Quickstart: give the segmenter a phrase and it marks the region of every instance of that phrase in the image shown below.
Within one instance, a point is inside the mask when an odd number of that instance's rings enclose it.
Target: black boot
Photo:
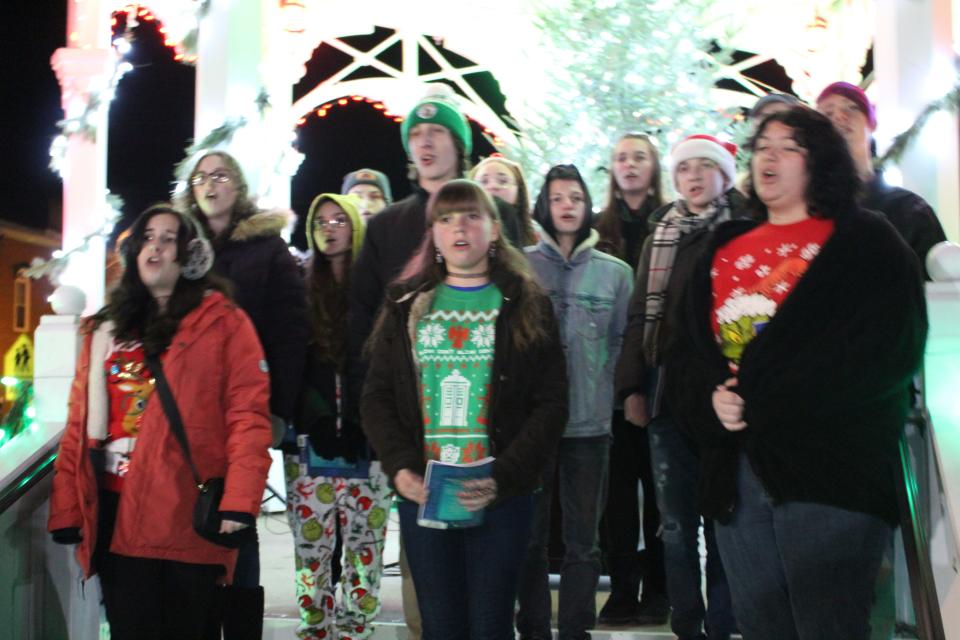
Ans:
[[[250,588],[242,588],[234,586],[224,588],[225,596],[222,618],[223,640],[261,640],[263,635],[264,597],[264,591],[262,587]]]
[[[642,626],[658,626],[666,623],[668,619],[670,611],[670,607],[666,595],[659,593],[647,593],[646,588],[640,601],[638,611],[632,623]]]
[[[640,584],[640,577],[636,553],[624,556],[613,556],[608,558],[608,567],[611,588],[609,597],[599,612],[597,622],[602,625],[616,626],[632,624],[639,613],[639,604],[638,599]]]
[[[219,586],[215,589],[215,594],[208,612],[203,636],[204,640],[221,640],[222,636],[221,631],[224,601],[225,600],[227,587]]]

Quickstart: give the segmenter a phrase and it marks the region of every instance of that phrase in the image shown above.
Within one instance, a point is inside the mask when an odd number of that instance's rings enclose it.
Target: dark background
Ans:
[[[0,218],[33,227],[60,229],[61,187],[60,178],[49,167],[49,145],[58,132],[56,122],[64,117],[60,104],[60,87],[50,66],[51,54],[65,43],[67,2],[14,0],[3,5],[4,51],[2,58],[4,95],[2,192]],[[174,61],[174,51],[164,45],[155,22],[142,21],[133,31],[132,49],[125,59],[135,67],[121,79],[109,113],[107,187],[124,200],[123,219],[115,232],[123,230],[146,206],[169,198],[174,165],[181,160],[193,136],[195,67]],[[303,218],[312,199],[323,191],[339,192],[345,173],[365,166],[381,170],[389,176],[395,200],[409,193],[406,159],[399,136],[400,125],[367,102],[350,102],[347,106],[334,106],[323,119],[312,112],[298,129],[297,146],[306,156],[292,182],[292,208]],[[292,89],[294,101],[350,61],[343,53],[321,44],[307,66],[306,76]],[[504,99],[495,80],[487,73],[468,76],[468,81],[503,112]],[[366,51],[392,32],[379,27],[372,35],[349,38],[350,44]],[[491,154],[495,148],[482,136],[478,123],[471,123],[474,128],[474,159]],[[398,64],[401,53],[399,45],[384,52],[380,59]],[[444,51],[455,67],[473,64],[468,60]],[[421,66],[429,73],[432,62],[422,53]],[[378,73],[363,69],[349,80]],[[304,244],[300,229],[294,236],[296,244]],[[122,15],[115,34],[123,33]]]
[[[61,119],[60,88],[50,65],[51,54],[66,42],[66,0],[4,0],[0,15],[3,31],[3,113],[0,218],[38,228],[61,228],[61,181],[48,167],[50,143],[57,134],[56,122]],[[164,45],[155,23],[143,21],[133,30],[132,48],[126,59],[135,67],[123,77],[110,107],[108,141],[108,189],[124,199],[123,218],[116,231],[124,229],[147,205],[169,198],[174,165],[181,160],[193,135],[194,67],[174,61],[174,51]],[[313,197],[323,191],[339,191],[344,173],[363,167],[378,169],[389,175],[395,200],[409,193],[406,160],[400,141],[399,125],[366,102],[350,102],[347,106],[333,106],[322,119],[312,112],[298,131],[298,147],[306,156],[292,182],[292,208],[303,218]],[[293,89],[294,101],[349,62],[348,56],[326,45],[320,45],[307,66],[307,73]],[[488,72],[465,77],[498,114],[507,115],[498,83]],[[769,62],[749,72],[766,84],[785,91],[790,81],[776,62]],[[369,50],[392,32],[380,27],[373,34],[346,38],[357,49]],[[481,134],[481,127],[474,121],[474,162],[495,149]],[[402,55],[398,44],[380,54],[379,59],[396,65]],[[473,62],[438,46],[454,67],[466,66]],[[423,51],[419,62],[424,73],[439,69]],[[347,78],[351,79],[380,74],[368,67]],[[294,243],[303,246],[302,230],[294,234]],[[119,36],[124,25],[122,18],[115,29]]]

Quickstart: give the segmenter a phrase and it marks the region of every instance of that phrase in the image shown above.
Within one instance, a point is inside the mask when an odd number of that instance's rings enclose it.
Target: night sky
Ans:
[[[51,211],[55,212],[54,227],[59,227],[60,179],[48,169],[50,143],[56,133],[55,123],[62,118],[59,85],[50,66],[50,57],[65,41],[66,2],[59,0],[4,0],[0,14],[3,31],[3,53],[0,57],[3,92],[1,158],[2,157],[0,218],[39,228],[46,228]]]
[[[3,203],[0,207],[0,218],[39,228],[60,228],[61,180],[48,168],[50,143],[57,133],[56,122],[62,118],[59,86],[49,63],[52,53],[65,44],[66,3],[62,0],[4,0],[2,18],[11,50],[2,56],[4,86],[18,90],[6,92],[3,144]],[[143,22],[134,32],[133,46],[126,59],[135,67],[122,78],[110,108],[108,140],[108,189],[124,199],[124,218],[117,231],[126,226],[148,205],[169,198],[173,169],[193,137],[194,68],[174,61],[172,49],[164,47],[154,24]],[[298,133],[298,148],[307,156],[292,181],[292,207],[303,219],[313,197],[324,191],[339,191],[344,174],[364,166],[382,170],[390,177],[395,200],[403,197],[411,190],[406,177],[406,161],[399,135],[399,125],[365,102],[332,108],[326,118],[309,117]],[[315,52],[304,78],[291,90],[294,101],[345,64],[341,53],[323,44]],[[469,78],[472,85],[502,111],[504,99],[490,74]],[[349,38],[351,45],[368,50],[391,32],[379,28],[374,34]],[[474,159],[495,150],[479,133],[479,126],[475,124]],[[472,62],[448,53],[456,67]],[[399,58],[400,50],[385,52],[384,59]],[[294,236],[295,244],[304,244],[300,230]]]
[[[2,197],[0,218],[39,228],[60,228],[61,185],[59,178],[48,168],[50,143],[57,133],[56,123],[62,116],[59,85],[49,63],[52,53],[65,44],[66,2],[62,0],[4,0],[0,15],[4,29],[3,80],[4,92]],[[127,58],[135,67],[121,81],[110,109],[107,188],[124,199],[124,217],[118,232],[150,204],[169,198],[173,170],[193,136],[194,68],[174,61],[172,49],[164,47],[153,23],[143,22],[134,32],[133,48]],[[313,197],[323,191],[339,191],[343,174],[364,166],[382,170],[390,177],[395,200],[409,193],[404,152],[400,142],[399,125],[368,104],[351,102],[347,107],[333,107],[323,119],[311,115],[298,132],[298,148],[307,155],[292,183],[292,208],[303,218]],[[315,51],[304,78],[291,90],[294,101],[347,63],[344,54],[323,44]],[[467,75],[468,80],[498,113],[505,114],[504,98],[490,73]],[[369,50],[391,32],[379,27],[374,33],[344,39],[360,50]],[[790,83],[777,64],[756,71],[768,83],[785,89]],[[474,160],[495,150],[480,134],[478,125],[474,123]],[[439,47],[455,67],[473,63]],[[401,54],[397,46],[379,56],[385,61],[396,62]],[[422,53],[420,63],[424,72],[430,72],[433,61]],[[379,73],[368,69],[359,71],[351,79]],[[302,231],[294,235],[294,243],[303,245]]]

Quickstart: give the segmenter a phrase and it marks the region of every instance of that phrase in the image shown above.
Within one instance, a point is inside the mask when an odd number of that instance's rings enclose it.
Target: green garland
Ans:
[[[219,126],[212,130],[200,140],[195,140],[184,149],[184,158],[174,166],[174,178],[176,182],[186,182],[189,177],[188,173],[192,167],[196,154],[230,143],[238,131],[248,124],[246,118],[241,117],[234,119],[229,119]],[[255,100],[258,113],[262,119],[271,105],[269,95],[265,89],[261,88]]]
[[[0,446],[7,442],[26,429],[35,421],[30,415],[29,409],[33,406],[33,385],[32,381],[21,380],[15,387],[16,391],[9,409],[0,421]]]
[[[210,131],[205,137],[198,141],[194,140],[184,151],[184,157],[174,168],[175,181],[185,181],[189,178],[188,174],[195,154],[222,145],[228,144],[237,132],[247,124],[247,119],[241,118],[227,120],[221,125]]]
[[[929,104],[922,110],[913,124],[906,130],[895,137],[891,145],[885,153],[875,161],[875,169],[881,170],[890,163],[898,163],[907,149],[916,139],[930,117],[937,112],[947,110],[951,112],[956,112],[960,106],[960,83],[951,89],[945,96]]]
[[[33,279],[39,279],[47,276],[53,284],[66,267],[70,257],[74,254],[86,251],[93,239],[98,237],[107,238],[112,232],[116,223],[122,216],[121,212],[124,205],[122,197],[116,194],[108,193],[105,199],[112,212],[111,216],[104,223],[101,227],[85,236],[80,244],[65,252],[62,252],[49,260],[36,259],[32,262],[31,267],[24,271],[24,275]]]

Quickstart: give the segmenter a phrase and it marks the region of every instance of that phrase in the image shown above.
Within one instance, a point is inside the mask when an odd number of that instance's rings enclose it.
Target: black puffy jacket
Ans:
[[[299,268],[280,233],[287,223],[290,213],[282,211],[264,211],[242,220],[234,227],[228,240],[218,243],[213,271],[233,283],[235,301],[250,316],[264,350],[270,371],[271,393],[270,412],[290,422],[294,416],[304,365],[309,329],[305,289]]]

